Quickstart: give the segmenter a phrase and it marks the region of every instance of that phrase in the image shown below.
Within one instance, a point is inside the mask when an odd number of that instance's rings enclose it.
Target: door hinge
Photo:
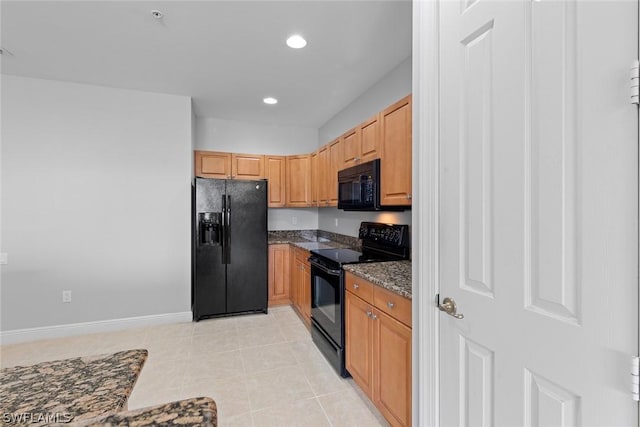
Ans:
[[[632,358],[631,370],[632,390],[632,397],[634,401],[640,401],[640,357],[634,355]]]
[[[632,63],[630,74],[630,79],[631,83],[630,88],[631,92],[630,94],[631,104],[640,105],[640,61],[636,58]]]

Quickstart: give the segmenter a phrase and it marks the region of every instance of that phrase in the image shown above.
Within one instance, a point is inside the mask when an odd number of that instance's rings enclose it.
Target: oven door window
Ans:
[[[340,283],[341,283],[341,276],[329,274],[312,265],[311,269],[312,277],[312,316],[323,330],[338,344],[341,345],[341,303],[342,299]]]

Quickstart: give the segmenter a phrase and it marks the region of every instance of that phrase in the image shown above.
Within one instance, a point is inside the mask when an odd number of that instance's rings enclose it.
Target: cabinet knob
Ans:
[[[390,309],[394,307],[396,305],[392,302],[391,301],[387,302],[388,309],[389,307]]]
[[[366,311],[366,315],[371,318],[372,318],[373,313],[370,311]]]
[[[354,283],[353,286],[354,289],[358,289],[359,287],[360,286],[356,283]]]
[[[411,194],[407,194],[406,198],[409,200],[413,199],[412,198],[412,195]]]

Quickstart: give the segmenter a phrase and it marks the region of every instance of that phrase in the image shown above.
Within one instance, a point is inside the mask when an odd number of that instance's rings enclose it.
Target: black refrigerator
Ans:
[[[267,282],[268,272],[267,258],[268,254],[267,231],[267,180],[253,181],[195,178],[193,191],[192,274],[192,312],[195,321],[210,317],[244,313],[267,312],[268,286]]]

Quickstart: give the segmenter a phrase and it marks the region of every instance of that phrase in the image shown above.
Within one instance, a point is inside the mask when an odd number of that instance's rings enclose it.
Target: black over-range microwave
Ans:
[[[342,209],[348,211],[368,211],[391,210],[403,210],[407,207],[389,206],[381,206],[380,191],[380,158],[364,163],[342,170],[338,172],[338,209]]]

